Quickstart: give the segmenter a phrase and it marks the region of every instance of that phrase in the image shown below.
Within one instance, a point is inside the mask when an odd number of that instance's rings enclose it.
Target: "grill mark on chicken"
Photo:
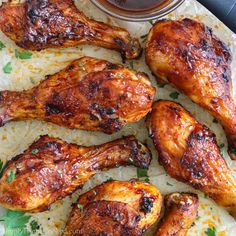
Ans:
[[[147,120],[147,125],[150,135],[159,154],[159,161],[163,166],[169,175],[177,180],[188,184],[197,189],[202,191],[234,215],[236,214],[236,182],[226,162],[222,156],[220,149],[217,145],[215,134],[214,134],[205,126],[196,121],[194,117],[179,104],[171,101],[160,100],[154,103],[152,111]]]
[[[25,120],[36,119],[50,122],[70,128],[75,128],[87,130],[101,131],[110,134],[120,130],[127,122],[135,122],[142,118],[150,111],[155,92],[147,75],[142,73],[138,73],[121,65],[115,66],[106,61],[88,57],[84,57],[70,63],[66,68],[55,74],[48,76],[37,86],[31,89],[21,92],[3,91],[0,92],[1,99],[0,102],[0,126],[11,120]]]
[[[155,186],[145,183],[133,180],[128,182],[116,181],[108,181],[96,187],[81,195],[76,203],[75,203],[65,228],[63,236],[73,236],[77,235],[84,236],[100,235],[129,236],[140,236],[159,218],[161,209],[162,199],[160,193]],[[145,213],[140,209],[139,204],[145,196],[144,192],[151,197],[149,199],[153,199],[151,208]],[[78,205],[83,207],[78,207]]]
[[[136,39],[131,37],[127,30],[90,19],[86,17],[83,13],[78,10],[72,0],[26,0],[26,2],[17,4],[5,3],[0,8],[0,29],[19,46],[26,49],[33,50],[40,50],[48,48],[60,48],[80,45],[81,44],[91,44],[119,51],[124,59],[130,59],[137,58],[141,52],[141,47],[139,41]]]
[[[165,212],[163,217],[157,228],[157,230],[155,234],[155,236],[183,236],[187,235],[188,230],[192,227],[196,218],[199,203],[197,195],[192,193],[173,193],[166,195],[164,201],[165,208]]]
[[[111,142],[100,145],[88,147],[79,146],[74,144],[69,144],[59,139],[46,136],[42,136],[39,140],[32,144],[24,153],[17,156],[7,163],[2,173],[0,180],[0,204],[6,208],[13,210],[33,212],[43,211],[49,208],[52,203],[72,193],[82,186],[87,180],[95,174],[108,169],[128,165],[133,165],[142,168],[148,168],[151,160],[151,153],[147,148],[132,136],[128,136]],[[9,181],[9,173],[14,173],[14,179]]]
[[[232,159],[236,158],[236,107],[232,92],[232,85],[230,64],[232,60],[232,54],[230,48],[223,42],[213,34],[212,30],[201,23],[191,19],[184,19],[182,20],[166,20],[157,21],[151,30],[148,36],[145,53],[146,61],[155,76],[157,76],[157,80],[163,80],[168,82],[185,94],[193,101],[211,113],[222,125],[226,133],[228,141],[229,153]]]

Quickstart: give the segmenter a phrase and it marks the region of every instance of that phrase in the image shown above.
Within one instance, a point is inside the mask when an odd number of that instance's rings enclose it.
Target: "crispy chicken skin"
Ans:
[[[231,70],[230,65],[232,58],[230,49],[212,33],[212,30],[201,23],[190,19],[184,19],[179,21],[165,20],[158,21],[151,30],[148,36],[146,47],[146,61],[153,73],[159,78],[170,83],[186,95],[193,101],[210,112],[214,117],[220,121],[226,133],[229,146],[229,153],[232,159],[236,159],[236,105],[232,95],[232,89]]]
[[[156,236],[183,236],[187,235],[188,230],[191,228],[197,215],[198,205],[198,197],[196,194],[188,193],[172,193],[165,196],[165,214],[161,222],[155,235]]]
[[[162,196],[158,189],[153,185],[138,181],[131,181],[127,182],[117,181],[108,181],[94,188],[80,196],[72,211],[66,226],[63,236],[97,236],[102,235],[125,236],[141,236],[143,232],[147,229],[159,218],[162,205]]]
[[[128,122],[134,122],[140,120],[150,111],[156,90],[152,86],[146,74],[128,69],[121,65],[113,64],[107,61],[88,57],[83,57],[73,62],[63,70],[53,75],[48,76],[37,86],[31,89],[21,92],[3,91],[0,92],[0,126],[11,120],[22,120],[37,119],[47,121],[70,128],[76,128],[85,130],[102,131],[109,134],[113,133],[119,130]]]
[[[6,3],[0,8],[0,29],[20,47],[31,50],[39,50],[49,48],[61,48],[81,45],[82,44],[91,44],[114,50],[120,51],[124,58],[131,59],[138,57],[141,52],[141,47],[139,41],[131,37],[131,36],[127,30],[90,19],[89,19],[75,7],[73,0],[26,0],[26,2],[18,4]]]
[[[119,166],[132,165],[142,168],[148,168],[151,160],[151,153],[146,147],[132,136],[128,136],[111,142],[96,146],[86,147],[73,144],[69,144],[59,139],[46,136],[42,136],[39,140],[34,143],[22,154],[17,156],[8,162],[1,175],[0,182],[0,204],[4,207],[15,211],[36,212],[47,210],[52,203],[72,193],[79,188],[91,177],[95,174],[107,169],[114,168]]]
[[[150,135],[159,154],[159,161],[164,167],[169,175],[179,181],[185,182],[195,188],[204,192],[213,199],[220,205],[227,208],[232,214],[236,214],[236,182],[222,155],[220,150],[217,145],[215,135],[205,126],[196,121],[195,118],[180,105],[175,102],[160,100],[154,103],[152,112],[151,113],[147,120],[147,124]]]

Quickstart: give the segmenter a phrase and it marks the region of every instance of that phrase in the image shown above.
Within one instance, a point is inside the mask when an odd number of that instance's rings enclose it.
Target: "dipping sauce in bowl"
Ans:
[[[124,10],[135,11],[144,11],[149,10],[153,8],[157,7],[163,4],[163,3],[169,1],[167,0],[145,0],[141,1],[135,0],[106,0],[111,4],[112,4],[117,7]]]
[[[178,7],[185,0],[89,0],[103,11],[112,16],[123,20],[132,21],[146,21],[163,17],[164,16],[172,11]]]

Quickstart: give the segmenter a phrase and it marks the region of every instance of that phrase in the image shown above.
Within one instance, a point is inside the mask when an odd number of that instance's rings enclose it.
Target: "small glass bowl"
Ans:
[[[166,1],[162,4],[156,7],[149,10],[140,11],[136,11],[124,10],[114,6],[112,4],[105,0],[90,0],[93,4],[106,13],[113,17],[115,17],[123,20],[137,22],[153,20],[164,16],[171,12],[181,5],[184,1],[185,0],[172,0]]]

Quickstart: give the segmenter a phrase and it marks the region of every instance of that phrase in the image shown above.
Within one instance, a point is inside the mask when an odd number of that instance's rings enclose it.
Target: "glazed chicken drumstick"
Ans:
[[[180,105],[175,102],[160,100],[153,105],[153,109],[147,121],[147,124],[149,131],[151,137],[159,154],[159,161],[164,167],[167,172],[171,177],[188,184],[197,189],[201,190],[214,200],[220,205],[227,208],[234,216],[236,212],[236,182],[222,155],[220,150],[217,145],[215,135],[205,126],[201,124]]]
[[[207,110],[217,119],[219,120],[225,130],[228,141],[229,149],[229,153],[232,159],[236,159],[236,105],[232,93],[231,69],[230,65],[232,58],[231,53],[229,48],[213,34],[211,29],[207,27],[203,24],[190,19],[177,20],[179,21],[167,20],[162,20],[157,22],[151,30],[148,36],[146,47],[146,61],[153,73],[159,78],[170,83],[186,95],[190,97],[191,100]]]
[[[26,0],[26,2],[17,4],[9,3],[4,3],[0,10],[0,29],[20,47],[31,50],[39,50],[49,48],[61,48],[75,46],[83,44],[91,44],[114,50],[120,51],[123,58],[132,59],[138,57],[141,51],[141,47],[138,40],[131,37],[131,36],[127,30],[90,19],[86,17],[83,13],[79,11],[72,0]]]
[[[119,166],[132,165],[142,168],[148,168],[151,160],[151,153],[146,147],[132,136],[128,136],[111,142],[96,146],[86,147],[69,144],[59,139],[43,136],[29,147],[23,154],[17,156],[7,163],[0,178],[0,205],[6,208],[17,211],[36,212],[47,210],[52,203],[72,193],[83,185],[91,177],[95,174],[107,169],[114,168]]]
[[[0,126],[11,120],[22,120],[37,119],[47,121],[70,128],[76,128],[86,130],[102,131],[109,134],[118,131],[128,122],[135,122],[142,118],[150,111],[155,93],[155,89],[151,87],[151,83],[145,74],[125,68],[121,65],[113,64],[107,61],[88,57],[84,57],[73,62],[63,70],[58,73],[47,77],[37,86],[24,92],[0,91]]]
[[[165,214],[161,222],[155,235],[156,236],[183,236],[187,235],[188,230],[190,229],[195,220],[197,215],[198,205],[198,197],[196,194],[188,193],[172,193],[165,196]]]
[[[162,196],[158,189],[153,185],[137,181],[124,182],[118,181],[108,181],[94,188],[80,196],[72,211],[64,232],[63,236],[85,236],[102,235],[125,236],[141,236],[143,232],[151,226],[159,218],[162,204]]]

